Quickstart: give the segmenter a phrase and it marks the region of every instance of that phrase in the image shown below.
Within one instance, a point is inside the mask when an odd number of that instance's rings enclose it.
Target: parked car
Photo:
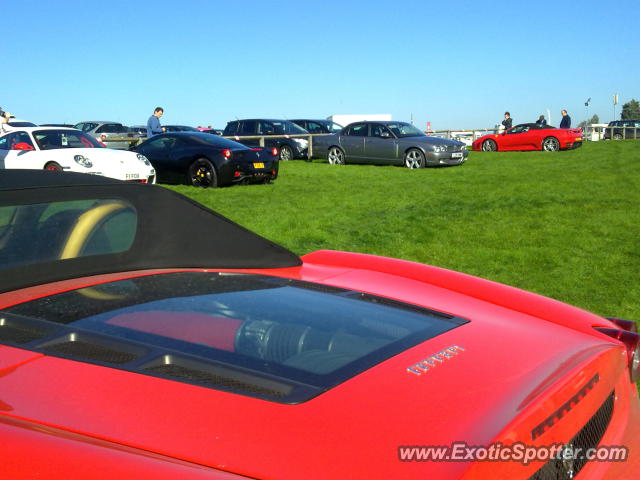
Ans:
[[[0,169],[41,169],[59,171],[72,171],[143,183],[155,183],[154,169],[144,155],[131,152],[109,149],[92,137],[76,129],[55,127],[24,127],[0,136]]]
[[[247,145],[259,145],[259,139],[243,139],[242,136],[256,136],[263,135],[267,136],[276,135],[280,136],[291,135],[299,135],[308,134],[308,132],[292,122],[285,120],[263,119],[247,119],[243,120],[237,120],[229,122],[223,132],[224,136],[233,136],[235,140]],[[274,147],[278,149],[280,153],[280,159],[285,161],[297,158],[307,158],[308,150],[308,139],[300,137],[293,138],[283,137],[277,138],[266,138],[264,144],[267,147]]]
[[[125,137],[130,138],[137,138],[135,134],[129,130],[129,128],[118,122],[98,121],[85,121],[77,123],[74,127],[92,136],[98,140],[107,143],[108,147],[119,149],[128,149],[133,142],[129,141],[110,141],[109,138],[121,138]]]
[[[632,322],[601,317],[551,299],[461,273],[392,258],[324,250],[298,256],[172,190],[151,185],[130,185],[94,176],[13,171],[0,177],[0,273],[0,426],[2,471],[8,478],[87,479],[227,480],[428,479],[594,479],[636,480],[640,465],[640,404],[636,387],[640,364],[640,339]],[[579,453],[594,453],[589,461]]]
[[[292,122],[296,124],[310,133],[314,134],[331,133],[337,133],[345,127],[337,123],[324,119],[315,119],[311,120],[307,119],[293,119]]]
[[[147,134],[146,127],[146,125],[135,125],[133,126],[129,126],[128,129],[129,132],[135,134],[133,135],[139,138],[146,138]]]
[[[224,132],[225,131],[221,129],[211,128],[204,128],[200,130],[200,131],[211,134],[222,136]]]
[[[74,128],[74,125],[70,124],[60,123],[49,123],[45,124],[42,124],[39,126],[55,127]],[[32,125],[30,126],[34,126],[36,125]]]
[[[617,120],[609,122],[608,126],[604,130],[604,139],[608,140],[612,139],[616,140],[629,139],[636,139],[640,138],[640,120]]]
[[[426,135],[416,127],[408,123],[393,121],[377,121],[375,122],[359,122],[350,124],[338,133],[325,136],[314,137],[314,156],[328,160],[330,164],[361,163],[403,165],[409,168],[423,168],[429,166],[459,165],[465,162],[468,156],[466,146],[461,142]]]
[[[201,131],[197,129],[197,128],[189,126],[179,125],[163,125],[164,129],[165,127],[165,132],[178,132],[182,131],[189,132],[194,132]]]
[[[583,140],[581,128],[567,129],[559,129],[552,126],[540,126],[534,123],[517,125],[499,134],[490,134],[480,137],[473,142],[472,147],[473,151],[530,151],[535,150],[554,151],[580,148]]]
[[[0,134],[2,134],[18,129],[25,127],[33,127],[37,126],[36,124],[25,120],[17,119],[15,117],[11,117],[7,123],[0,123]]]
[[[254,148],[214,135],[202,132],[174,132],[156,135],[131,149],[140,153],[150,160],[156,170],[160,182],[178,182],[203,187],[215,187],[237,183],[260,182],[267,183],[277,179],[279,166],[277,148]]]

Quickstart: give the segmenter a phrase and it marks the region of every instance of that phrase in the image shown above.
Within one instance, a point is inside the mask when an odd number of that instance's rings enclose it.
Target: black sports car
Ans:
[[[211,134],[200,132],[172,132],[154,136],[131,149],[146,156],[156,170],[158,181],[165,183],[186,183],[194,186],[213,187],[239,183],[260,182],[267,183],[277,178],[279,165],[278,151],[274,148],[251,147]]]

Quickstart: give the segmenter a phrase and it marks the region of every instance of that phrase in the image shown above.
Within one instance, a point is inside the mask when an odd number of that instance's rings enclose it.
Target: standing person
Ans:
[[[560,123],[560,127],[558,128],[567,129],[571,128],[571,117],[568,115],[567,110],[563,109],[561,112],[562,116],[562,119]]]
[[[535,122],[537,126],[543,128],[547,126],[547,122],[544,116],[545,115],[540,115],[539,119]]]
[[[4,125],[8,123],[11,116],[11,114],[7,112],[5,112],[0,106],[0,132],[5,132],[5,130]]]
[[[504,115],[504,121],[503,119],[502,124],[504,127],[505,131],[511,128],[512,126],[512,120],[510,116],[510,114],[507,110]]]
[[[163,115],[164,111],[162,107],[156,107],[152,115],[149,117],[146,128],[147,132],[147,138],[150,138],[155,135],[163,133],[166,129],[161,126],[159,118]]]

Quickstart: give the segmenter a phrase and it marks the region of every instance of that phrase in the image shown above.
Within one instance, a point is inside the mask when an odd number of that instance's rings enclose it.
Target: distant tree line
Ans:
[[[595,124],[600,123],[598,114],[594,114],[591,118],[591,119],[586,120],[579,123],[578,126],[582,128],[592,124]]]
[[[634,99],[624,104],[622,108],[621,117],[622,120],[633,119],[640,119],[640,102]]]

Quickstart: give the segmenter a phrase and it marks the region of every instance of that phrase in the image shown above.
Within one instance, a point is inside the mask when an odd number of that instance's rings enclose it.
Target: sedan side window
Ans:
[[[0,138],[0,150],[9,150],[9,143],[8,141],[9,135],[5,136]]]
[[[352,136],[367,136],[368,130],[368,125],[366,124],[357,124],[350,127],[348,133],[347,131],[347,135]]]
[[[258,128],[257,133],[260,135],[271,135],[275,134],[275,130],[274,125],[269,122],[262,121],[258,122]]]
[[[87,132],[93,129],[98,125],[94,123],[80,123],[73,127],[82,130],[80,131]]]
[[[120,126],[116,124],[106,124],[102,126],[97,130],[96,129],[96,133],[120,133],[122,130]]]
[[[235,121],[237,122],[234,122],[228,123],[224,133],[227,135],[234,135],[238,133],[239,126],[240,122]]]
[[[371,127],[370,137],[380,137],[387,138],[391,137],[391,133],[390,132],[385,126],[377,124],[372,124]]]
[[[315,122],[308,122],[306,128],[306,130],[313,134],[320,133],[325,133],[325,129],[319,124]]]
[[[257,127],[257,123],[254,119],[250,121],[245,121],[243,122],[239,132],[240,135],[255,135],[256,133]]]

